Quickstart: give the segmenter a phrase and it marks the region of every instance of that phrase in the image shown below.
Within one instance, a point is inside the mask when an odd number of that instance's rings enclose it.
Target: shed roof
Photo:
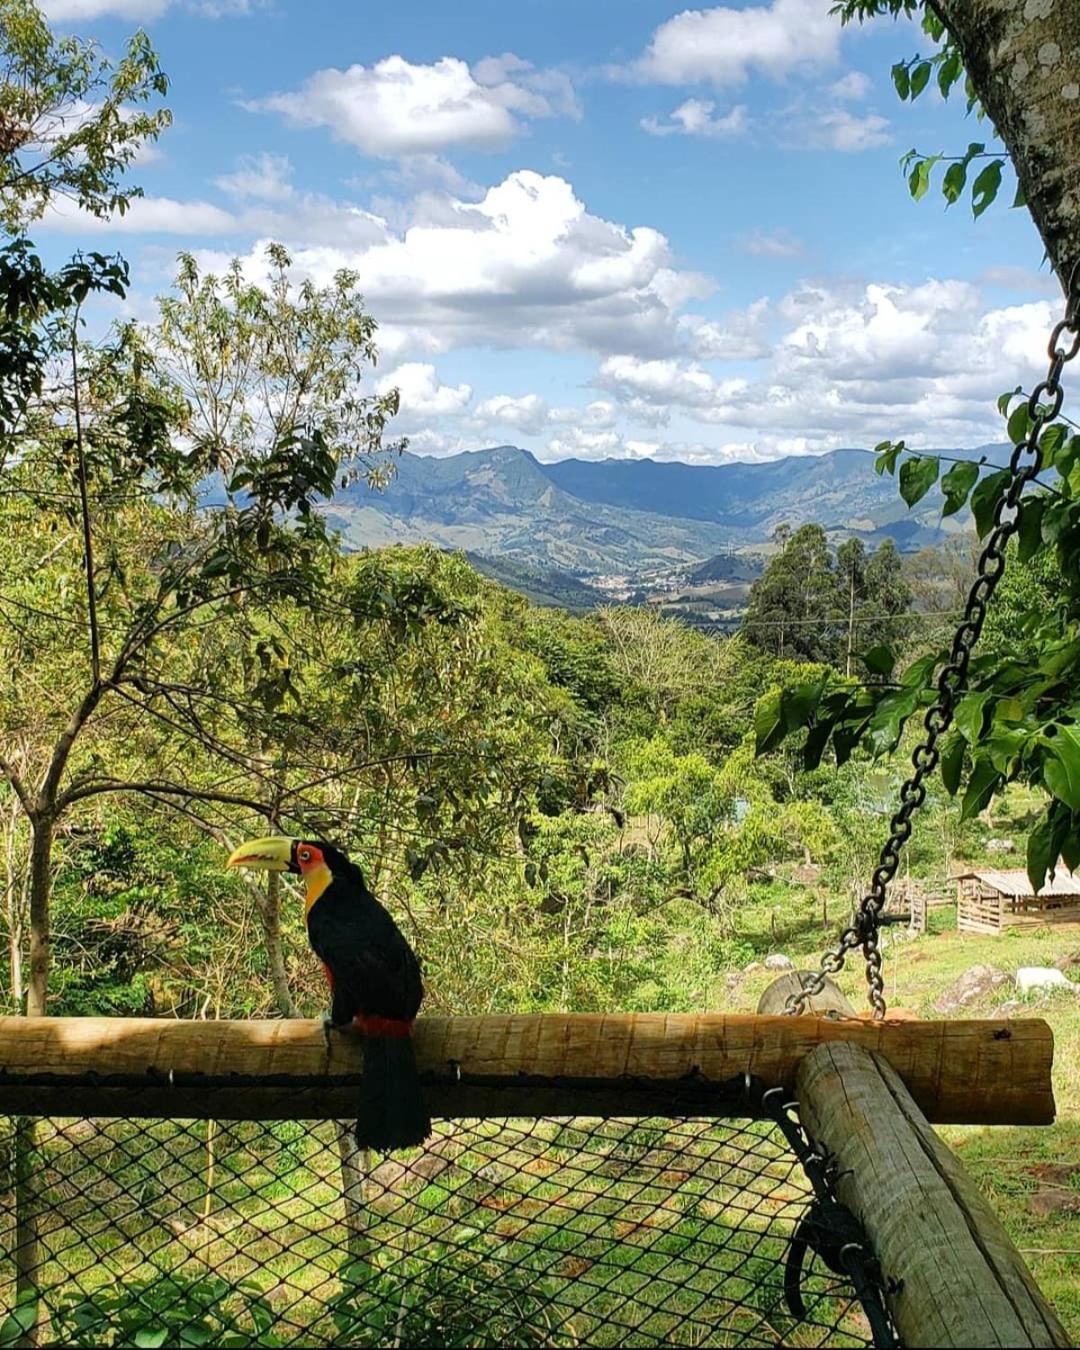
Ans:
[[[1070,897],[1080,898],[1080,876],[1059,865],[1052,881],[1048,876],[1038,894],[1034,891],[1026,872],[1021,869],[1012,870],[978,869],[959,874],[957,880],[976,880],[1006,896],[1024,898]]]

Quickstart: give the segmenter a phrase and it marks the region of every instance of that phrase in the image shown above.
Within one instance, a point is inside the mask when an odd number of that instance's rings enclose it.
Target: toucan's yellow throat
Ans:
[[[244,868],[252,870],[283,871],[301,875],[305,883],[305,918],[312,907],[333,881],[333,875],[318,844],[286,837],[268,837],[247,841],[234,850],[228,859],[227,866]]]

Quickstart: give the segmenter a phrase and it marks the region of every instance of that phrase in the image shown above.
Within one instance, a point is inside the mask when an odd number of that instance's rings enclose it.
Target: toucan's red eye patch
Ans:
[[[312,845],[302,844],[297,849],[296,856],[297,862],[302,872],[323,863],[324,859],[320,849]]]

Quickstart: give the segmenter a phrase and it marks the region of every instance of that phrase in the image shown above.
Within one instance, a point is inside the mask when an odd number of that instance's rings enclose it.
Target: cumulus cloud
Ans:
[[[654,117],[644,117],[640,124],[645,131],[652,135],[663,136],[674,134],[720,137],[733,136],[742,133],[748,125],[746,105],[736,105],[721,117],[713,116],[715,105],[712,101],[691,98],[672,111],[668,122],[662,122]]]
[[[770,349],[766,326],[769,315],[769,301],[764,296],[743,310],[729,312],[721,321],[711,320],[692,314],[680,316],[677,325],[686,338],[686,345],[695,357],[707,360],[750,360],[766,356]]]
[[[828,91],[834,98],[842,100],[860,101],[866,98],[872,87],[871,78],[861,71],[853,70],[830,85]]]
[[[993,403],[1003,387],[1038,377],[1053,307],[1048,301],[988,310],[977,286],[956,280],[934,280],[915,286],[834,284],[801,286],[773,307],[785,328],[775,342],[774,355],[762,378],[718,380],[698,363],[675,359],[645,360],[628,355],[606,358],[596,380],[627,408],[642,400],[692,421],[727,428],[739,453],[771,457],[784,453],[804,453],[846,445],[865,445],[886,437],[904,437],[913,445],[976,444],[1002,434]]]
[[[426,418],[454,416],[463,412],[472,399],[472,387],[464,383],[455,387],[440,383],[433,365],[428,363],[408,362],[381,376],[376,385],[377,392],[381,394],[396,388],[400,396],[400,410],[394,428],[406,433]]]
[[[755,256],[774,258],[789,258],[801,256],[804,252],[804,242],[790,230],[784,227],[771,231],[755,230],[738,238],[738,245],[742,250]]]
[[[588,212],[564,178],[519,169],[488,190],[478,202],[432,197],[411,223],[396,230],[377,217],[364,217],[365,238],[332,243],[333,228],[322,228],[316,239],[308,232],[318,224],[306,217],[290,226],[285,212],[265,234],[289,243],[297,268],[321,285],[341,267],[353,268],[372,311],[381,317],[380,346],[393,360],[435,356],[459,345],[663,353],[678,350],[687,339],[678,322],[687,299],[708,293],[712,284],[699,275],[675,270],[666,236],[647,226],[628,227]],[[245,257],[252,277],[265,267],[263,239]]]
[[[545,400],[538,395],[532,394],[516,397],[505,394],[498,394],[485,399],[475,407],[472,423],[479,428],[496,426],[515,429],[530,434],[537,434],[546,426],[549,418],[549,410]]]
[[[718,86],[740,85],[753,73],[779,80],[795,69],[827,66],[838,58],[841,27],[822,0],[773,0],[773,4],[736,9],[722,7],[700,10],[685,10],[656,29],[643,56],[630,68],[630,74],[639,78],[669,84],[708,82]]]
[[[335,139],[349,143],[369,155],[389,157],[438,154],[452,147],[479,150],[499,149],[514,139],[527,119],[579,115],[570,81],[559,72],[536,71],[527,63],[509,54],[479,62],[472,68],[460,59],[446,56],[431,64],[414,64],[399,55],[390,55],[369,68],[358,64],[343,70],[332,67],[314,72],[299,90],[274,94],[245,103],[250,110],[280,112],[295,126],[329,128]]]
[[[232,197],[272,201],[286,201],[294,195],[294,189],[289,180],[291,173],[291,164],[286,156],[265,152],[260,154],[240,156],[234,173],[219,176],[213,180],[216,186]]]
[[[797,148],[855,153],[875,148],[888,143],[891,139],[888,118],[872,113],[857,115],[845,109],[834,108],[823,110],[813,110],[794,116],[785,114],[783,139],[790,145]]]

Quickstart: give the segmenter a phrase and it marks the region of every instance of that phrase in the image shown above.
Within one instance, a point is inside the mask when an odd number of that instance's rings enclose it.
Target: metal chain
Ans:
[[[865,960],[869,999],[876,1019],[885,1017],[886,1007],[879,940],[880,916],[886,902],[887,888],[899,868],[900,852],[912,833],[912,817],[927,798],[926,780],[937,768],[940,758],[938,743],[951,725],[956,704],[966,689],[970,656],[983,628],[988,604],[1005,569],[1005,549],[1020,522],[1020,498],[1027,484],[1039,474],[1043,462],[1039,441],[1043,429],[1059,415],[1065,394],[1059,380],[1065,364],[1080,354],[1080,262],[1070,278],[1064,318],[1054,327],[1048,344],[1049,366],[1046,378],[1032,390],[1027,402],[1030,424],[1027,437],[1014,448],[1010,462],[1011,482],[995,508],[993,529],[978,561],[977,576],[968,595],[963,619],[955,632],[950,657],[938,675],[936,699],[923,719],[926,735],[912,756],[913,772],[900,790],[901,805],[890,821],[890,836],[881,851],[868,894],[864,896],[850,926],[844,929],[835,948],[822,957],[819,971],[803,979],[801,989],[788,998],[784,1012],[798,1015],[812,998],[821,993],[829,976],[842,970],[848,952],[861,945]],[[1069,346],[1059,345],[1066,334]]]

